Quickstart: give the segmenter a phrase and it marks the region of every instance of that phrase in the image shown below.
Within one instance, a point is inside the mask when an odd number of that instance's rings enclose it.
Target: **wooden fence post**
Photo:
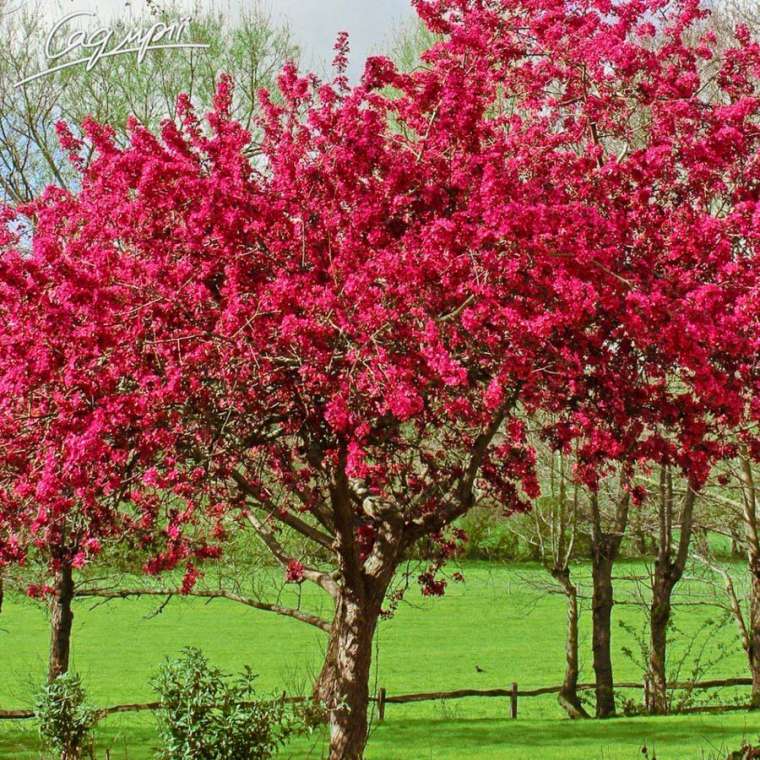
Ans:
[[[512,720],[517,718],[517,708],[518,686],[517,682],[513,682],[511,687],[510,704],[510,711]]]
[[[386,694],[386,689],[383,687],[381,687],[378,692],[377,700],[378,712],[378,722],[383,722],[385,716]]]

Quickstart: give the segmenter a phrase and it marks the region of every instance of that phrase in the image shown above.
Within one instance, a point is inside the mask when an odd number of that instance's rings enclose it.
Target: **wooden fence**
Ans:
[[[518,714],[518,698],[528,698],[559,693],[561,686],[554,686],[531,689],[519,689],[518,684],[514,681],[508,689],[465,689],[446,692],[429,692],[400,695],[388,695],[386,687],[380,687],[375,697],[370,697],[370,701],[377,703],[378,719],[381,723],[385,719],[386,705],[391,704],[404,704],[427,701],[438,701],[471,697],[484,698],[507,698],[507,713],[512,719],[516,719]],[[752,685],[752,678],[730,678],[688,682],[674,682],[667,685],[668,690],[699,690]],[[156,710],[160,708],[160,702],[117,705],[101,708],[96,711],[100,719],[112,714],[137,711]],[[35,716],[32,710],[0,710],[0,720],[18,720],[31,719]],[[739,709],[743,706],[721,706],[690,708],[688,712]],[[640,683],[622,682],[615,685],[615,689],[646,689],[645,685]],[[282,700],[287,703],[299,703],[311,699],[303,696],[289,697],[283,695]],[[578,684],[578,691],[594,689],[595,685],[591,683]]]
[[[434,692],[389,696],[386,689],[381,687],[374,699],[378,706],[378,719],[382,722],[385,717],[385,708],[387,704],[402,704],[425,701],[436,701],[471,697],[486,698],[495,697],[508,699],[508,715],[515,720],[518,714],[518,697],[527,698],[559,693],[562,687],[558,686],[543,687],[534,689],[519,689],[518,684],[514,681],[509,689],[466,689],[448,692]],[[694,690],[752,685],[752,678],[729,678],[687,682],[674,682],[667,685],[668,690]],[[646,689],[645,684],[628,682],[615,683],[615,689]],[[595,683],[587,683],[576,686],[579,691],[595,689]],[[712,708],[707,707],[698,709],[726,709],[722,707]]]
[[[94,709],[98,721],[110,715],[120,713],[144,711],[155,711],[161,709],[161,702],[157,702],[123,704]],[[0,710],[0,720],[26,720],[34,718],[34,712],[30,710]],[[308,701],[311,698],[302,696],[287,697],[284,693],[281,698],[282,702],[291,704]],[[250,706],[257,703],[249,700],[239,703],[242,706]]]

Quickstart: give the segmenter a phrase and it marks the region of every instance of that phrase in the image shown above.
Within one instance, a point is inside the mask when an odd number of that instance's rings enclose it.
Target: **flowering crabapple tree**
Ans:
[[[9,224],[0,242],[0,317],[3,323],[0,344],[0,565],[40,563],[50,582],[31,584],[29,594],[49,600],[51,609],[50,680],[68,669],[75,589],[74,572],[99,555],[106,545],[126,541],[138,549],[146,549],[164,516],[176,514],[185,486],[177,479],[173,488],[131,490],[146,462],[153,465],[157,451],[170,452],[175,443],[159,424],[172,410],[147,407],[145,387],[130,386],[122,361],[129,357],[114,350],[125,337],[118,322],[122,307],[118,284],[105,258],[96,270],[91,256],[83,255],[77,231],[65,225],[64,210],[69,202],[68,194],[51,188],[42,199],[22,209],[35,220],[31,251],[10,211],[4,214]],[[183,552],[206,556],[215,552],[211,548],[184,543]]]
[[[493,162],[507,155],[503,124],[484,117],[496,91],[446,90],[447,68],[463,76],[463,62],[445,57],[427,83],[396,76],[383,60],[370,63],[364,83],[352,91],[341,76],[328,86],[286,68],[281,80],[285,106],[265,101],[266,135],[258,165],[244,157],[250,136],[229,117],[230,84],[222,82],[206,138],[183,101],[181,130],[167,123],[160,141],[135,124],[130,147],[119,150],[105,127],[86,125],[97,155],[76,194],[49,193],[34,209],[34,255],[7,254],[24,278],[41,254],[60,264],[61,289],[78,286],[76,304],[91,311],[89,317],[46,326],[77,344],[77,331],[108,324],[118,338],[98,344],[97,359],[83,377],[65,375],[74,387],[102,373],[114,383],[84,397],[95,411],[125,396],[141,407],[95,436],[98,443],[134,427],[140,457],[125,504],[151,515],[155,493],[172,493],[188,502],[169,517],[164,548],[149,569],[167,569],[186,559],[196,520],[216,516],[215,537],[223,541],[224,519],[233,510],[258,533],[293,581],[313,580],[335,598],[334,661],[328,694],[332,758],[361,757],[365,741],[371,642],[388,586],[406,551],[422,536],[439,537],[476,499],[476,487],[514,510],[538,491],[517,405],[535,405],[547,393],[560,390],[579,362],[568,347],[586,320],[549,249],[531,237],[510,239],[481,224],[492,200]],[[329,569],[309,566],[288,555],[277,537],[281,524],[319,545],[335,559]],[[533,205],[540,182],[516,183],[503,202]],[[7,487],[6,512],[18,512],[19,483]],[[377,93],[388,82],[407,92],[397,99]],[[426,574],[427,593],[441,593],[441,582]],[[60,511],[79,515],[82,505],[67,501]],[[100,473],[98,459],[91,455],[87,466]],[[74,153],[82,146],[63,134]]]
[[[116,483],[129,483],[118,512],[157,515],[156,499],[165,498],[163,516],[144,528],[155,552],[149,571],[171,568],[224,542],[232,523],[251,526],[293,582],[312,581],[333,598],[335,611],[320,691],[329,712],[332,760],[362,758],[366,737],[371,644],[393,575],[411,547],[424,536],[438,540],[442,560],[452,547],[452,524],[481,497],[521,510],[539,492],[525,423],[547,411],[560,421],[545,432],[554,447],[568,449],[577,441],[577,478],[593,492],[612,466],[622,467],[621,500],[634,499],[629,473],[636,463],[665,455],[688,467],[698,485],[715,453],[714,426],[745,412],[743,383],[752,372],[740,355],[752,332],[735,306],[756,262],[742,244],[757,212],[756,101],[750,76],[757,64],[757,49],[741,34],[723,69],[728,105],[701,104],[691,63],[710,43],[691,49],[682,32],[699,15],[695,2],[672,2],[659,37],[652,39],[650,21],[666,4],[647,1],[466,0],[415,3],[425,23],[445,38],[424,54],[424,68],[402,74],[385,58],[369,58],[360,84],[350,88],[345,77],[345,39],[338,45],[337,77],[326,84],[286,66],[280,78],[281,104],[263,93],[261,145],[230,116],[231,82],[222,80],[206,134],[185,99],[179,102],[179,125],[166,123],[159,138],[133,122],[130,146],[119,148],[106,127],[86,125],[95,155],[76,193],[49,193],[30,210],[35,228],[32,258],[9,252],[12,292],[43,255],[55,263],[56,291],[74,289],[78,320],[51,320],[44,329],[67,346],[107,324],[114,336],[99,340],[85,369],[63,375],[74,391],[91,382],[98,394],[81,393],[91,415],[132,403],[123,420],[94,435],[99,445],[139,452],[130,473],[109,461]],[[29,519],[16,508],[19,483],[7,480],[4,513],[15,527],[3,555],[10,560]],[[309,562],[281,539],[286,528],[331,561]],[[97,457],[85,458],[95,480],[81,487],[101,505]],[[444,591],[433,569],[420,577],[426,594]],[[11,439],[22,415],[17,410],[4,425]],[[81,501],[69,500],[61,512],[80,515]],[[74,157],[82,146],[63,132]],[[188,590],[198,571],[188,567]]]
[[[740,419],[758,419],[752,398],[757,386],[757,250],[758,48],[745,28],[738,28],[731,42],[719,44],[711,33],[700,36],[705,15],[697,2],[563,3],[497,2],[425,2],[417,5],[432,31],[449,36],[448,47],[457,42],[502,78],[500,106],[514,115],[511,125],[519,125],[523,151],[539,145],[554,160],[542,170],[546,182],[558,184],[576,203],[562,222],[544,217],[546,234],[554,239],[558,256],[599,256],[593,263],[615,278],[596,302],[592,341],[578,353],[588,362],[583,383],[560,399],[565,422],[554,426],[549,438],[568,453],[571,440],[579,446],[576,477],[590,492],[590,525],[594,579],[594,664],[597,681],[597,714],[603,717],[614,711],[611,651],[612,567],[626,528],[630,506],[643,498],[633,481],[637,470],[664,467],[681,473],[688,484],[680,512],[684,524],[679,545],[664,540],[657,569],[651,613],[651,672],[658,711],[665,703],[665,636],[673,586],[682,574],[696,495],[714,462],[736,452],[727,436]],[[603,524],[598,485],[612,469],[618,473],[610,525]],[[531,127],[543,129],[550,137],[528,132]]]
[[[177,411],[166,404],[169,397],[156,376],[143,375],[140,386],[132,374],[131,339],[123,332],[124,294],[132,274],[109,269],[108,261],[96,272],[91,258],[83,255],[77,231],[60,225],[67,193],[51,188],[42,199],[19,209],[35,221],[31,250],[16,213],[6,212],[0,266],[0,440],[0,569],[14,564],[39,567],[42,583],[32,574],[27,593],[50,602],[51,632],[48,675],[50,680],[68,669],[73,618],[72,602],[76,597],[93,595],[87,582],[75,580],[75,573],[114,546],[130,546],[134,557],[149,555],[145,569],[152,574],[184,562],[187,570],[179,589],[161,590],[161,595],[192,592],[206,598],[232,599],[251,607],[285,614],[329,630],[329,624],[315,616],[220,589],[194,589],[197,572],[191,560],[217,556],[219,548],[179,537],[178,525],[189,518],[187,497],[193,490],[185,481],[197,481],[203,470],[179,471],[170,454],[177,444],[170,424]],[[124,590],[108,588],[111,597],[125,596]]]

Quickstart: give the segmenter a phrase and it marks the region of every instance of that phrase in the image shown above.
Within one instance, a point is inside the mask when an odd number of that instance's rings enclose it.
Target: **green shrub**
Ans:
[[[211,666],[205,656],[196,648],[184,649],[179,659],[166,662],[152,684],[161,697],[161,708],[158,714],[159,732],[163,747],[160,756],[164,760],[268,760],[292,732],[292,724],[286,716],[282,700],[257,700],[254,685],[255,676],[247,666],[240,676],[232,676]]]
[[[520,561],[534,558],[530,546],[520,539],[519,531],[515,530],[515,523],[520,516],[505,516],[494,509],[477,507],[464,516],[457,525],[464,530],[468,537],[459,554],[460,559],[467,560],[508,561]]]
[[[36,699],[34,710],[39,728],[39,733],[45,747],[62,760],[78,760],[88,751],[92,756],[90,733],[97,720],[96,712],[85,704],[86,696],[79,675],[64,673],[43,688]]]

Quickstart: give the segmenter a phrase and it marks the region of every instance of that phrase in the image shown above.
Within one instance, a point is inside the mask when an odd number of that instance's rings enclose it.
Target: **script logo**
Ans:
[[[146,54],[151,51],[166,49],[207,49],[210,45],[181,41],[189,28],[191,17],[184,17],[173,23],[156,22],[149,26],[125,33],[121,39],[117,39],[117,30],[105,26],[94,30],[71,29],[71,22],[79,18],[87,17],[94,18],[97,14],[90,12],[74,12],[58,21],[47,36],[44,51],[45,59],[51,64],[48,68],[16,83],[17,88],[50,74],[77,66],[84,66],[86,71],[91,71],[100,60],[121,55],[135,54],[139,65],[143,61]],[[78,53],[78,57],[70,59]]]

